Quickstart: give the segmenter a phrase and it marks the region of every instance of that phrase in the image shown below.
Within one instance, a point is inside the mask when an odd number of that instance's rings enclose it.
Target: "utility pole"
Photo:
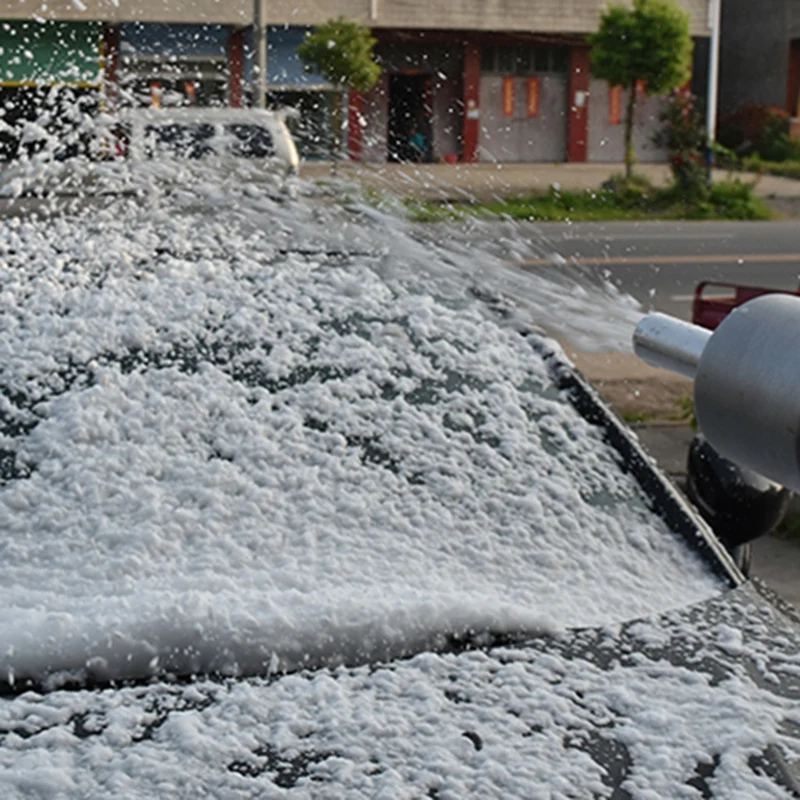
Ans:
[[[266,108],[267,88],[267,69],[268,65],[267,52],[267,0],[254,0],[254,38],[256,58],[256,68],[257,72],[253,94],[253,101],[255,106],[262,109]]]
[[[711,171],[714,161],[714,155],[713,148],[716,137],[719,73],[719,58],[721,31],[721,22],[722,0],[709,0],[709,26],[711,30],[711,36],[709,48],[708,91],[706,115],[706,127],[707,141],[706,160],[709,183],[711,180]]]

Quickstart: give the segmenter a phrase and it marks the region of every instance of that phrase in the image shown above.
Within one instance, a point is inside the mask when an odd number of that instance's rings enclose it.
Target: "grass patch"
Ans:
[[[461,204],[456,205],[445,201],[425,201],[412,199],[404,201],[406,211],[412,221],[416,222],[429,223],[459,220],[469,215],[472,210],[472,216],[479,216],[483,214],[480,207]]]
[[[657,415],[653,412],[649,411],[631,410],[622,410],[620,413],[621,418],[627,423],[629,424],[653,422],[657,419]]]
[[[664,189],[654,188],[638,175],[634,180],[614,179],[601,189],[576,192],[551,188],[548,192],[484,203],[439,202],[414,200],[406,203],[408,214],[415,222],[433,222],[462,219],[466,216],[547,222],[668,219],[675,220],[698,219],[759,220],[772,219],[772,213],[768,205],[755,195],[751,184],[736,180],[717,183],[700,197],[688,199],[674,187]]]
[[[741,163],[741,167],[746,171],[759,174],[767,174],[794,179],[800,180],[800,160],[774,161],[764,160],[757,156],[745,157]]]
[[[538,195],[493,202],[481,207],[484,214],[496,216],[502,216],[512,219],[534,219],[540,221],[570,221],[627,220],[645,219],[649,216],[648,209],[639,202],[629,202],[610,190],[575,192],[551,190],[547,195]]]
[[[693,430],[697,430],[697,424],[694,412],[694,399],[689,393],[681,395],[676,401],[673,410],[667,412],[663,410],[659,412],[647,409],[625,408],[619,411],[619,415],[626,423],[631,424],[655,422],[682,422],[691,426]]]
[[[669,418],[674,421],[685,422],[689,424],[693,430],[697,431],[698,425],[695,414],[694,399],[691,394],[687,393],[680,396],[676,402],[676,410]]]

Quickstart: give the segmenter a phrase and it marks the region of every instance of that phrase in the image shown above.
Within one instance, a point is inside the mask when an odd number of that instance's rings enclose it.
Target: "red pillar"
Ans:
[[[103,90],[105,98],[107,111],[116,111],[118,102],[118,85],[120,38],[120,27],[115,25],[104,24],[102,31],[102,51],[104,59],[103,80]]]
[[[791,42],[790,57],[790,62],[787,97],[787,109],[791,116],[789,133],[791,138],[796,139],[800,139],[800,98],[800,40],[795,39]]]
[[[583,162],[587,161],[589,123],[590,51],[588,46],[572,46],[570,55],[568,138],[567,157],[567,162]]]
[[[481,65],[481,49],[479,44],[469,42],[465,48],[464,71],[464,101],[463,142],[463,163],[475,163],[478,159],[478,151],[480,127],[480,87]]]
[[[229,106],[235,108],[241,108],[243,104],[244,66],[244,28],[231,28],[229,33],[228,46],[229,90]]]
[[[790,44],[790,50],[789,71],[787,93],[787,111],[793,117],[797,117],[800,106],[800,40],[793,40]]]
[[[362,125],[363,117],[364,97],[362,93],[354,90],[349,91],[348,118],[348,148],[349,158],[354,161],[362,161],[363,153],[363,134]]]

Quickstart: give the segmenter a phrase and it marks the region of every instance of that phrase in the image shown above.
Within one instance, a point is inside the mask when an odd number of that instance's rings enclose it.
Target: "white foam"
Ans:
[[[6,419],[36,426],[26,437],[9,430],[3,444],[32,475],[0,488],[0,641],[0,671],[22,677],[69,669],[106,677],[176,671],[263,672],[276,658],[285,665],[367,660],[433,646],[439,636],[471,629],[540,631],[626,619],[708,597],[721,587],[651,512],[632,479],[619,469],[614,453],[553,389],[543,363],[512,325],[499,325],[468,290],[491,279],[445,245],[432,247],[411,236],[401,221],[382,214],[367,218],[315,197],[291,200],[267,185],[228,178],[214,183],[212,168],[178,167],[190,183],[159,196],[155,206],[123,200],[73,219],[23,220],[0,234],[0,379],[8,394],[28,397],[21,410],[5,400]],[[143,350],[163,360],[161,369],[119,364],[119,357]]]

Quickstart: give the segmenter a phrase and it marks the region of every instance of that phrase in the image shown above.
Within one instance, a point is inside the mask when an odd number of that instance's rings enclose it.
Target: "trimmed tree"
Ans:
[[[639,86],[649,96],[666,93],[685,84],[691,75],[692,42],[688,14],[669,0],[633,0],[632,7],[612,3],[603,14],[598,32],[589,37],[592,73],[597,78],[607,81],[610,86],[621,86],[628,91],[624,128],[626,178],[631,178],[635,159],[633,128]]]
[[[315,28],[297,48],[297,53],[303,63],[305,72],[322,74],[334,87],[335,93],[333,112],[332,160],[334,171],[341,146],[342,136],[342,98],[346,90],[365,92],[374,87],[380,77],[381,67],[374,61],[373,50],[377,41],[365,27],[340,17]]]

